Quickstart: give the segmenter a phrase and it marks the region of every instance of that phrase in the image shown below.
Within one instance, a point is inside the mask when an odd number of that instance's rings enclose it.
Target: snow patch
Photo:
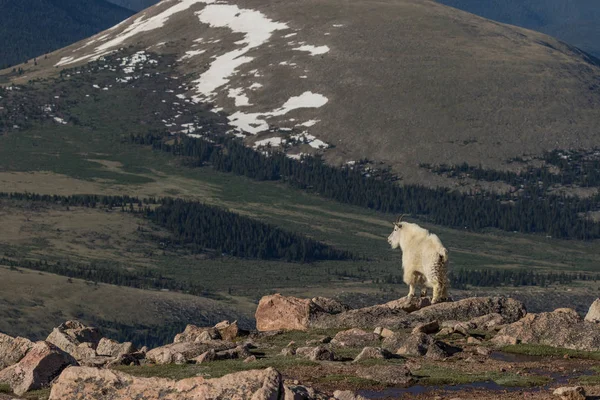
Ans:
[[[249,101],[248,95],[244,94],[244,89],[242,88],[235,88],[233,89],[229,89],[228,96],[228,97],[236,99],[235,100],[235,106],[238,107],[244,106],[248,106],[252,105]]]
[[[254,148],[258,148],[257,147],[270,145],[272,147],[278,147],[283,143],[285,143],[285,140],[280,137],[273,137],[266,139],[260,140],[254,143]]]
[[[206,50],[193,50],[189,51],[186,51],[186,54],[179,59],[177,60],[180,62],[184,60],[192,58],[198,55],[202,54],[206,52]]]
[[[324,54],[330,51],[329,47],[325,45],[321,46],[303,45],[302,46],[292,49],[294,50],[301,51],[305,51],[311,53],[311,56],[319,55]]]

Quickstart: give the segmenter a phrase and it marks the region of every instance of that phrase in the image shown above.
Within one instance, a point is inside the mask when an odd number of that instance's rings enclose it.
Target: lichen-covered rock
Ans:
[[[438,303],[411,313],[411,317],[415,319],[415,321],[428,322],[436,320],[441,322],[450,320],[463,321],[468,321],[472,319],[494,313],[502,316],[507,323],[511,323],[517,321],[525,316],[526,310],[523,303],[512,298],[500,297],[473,297],[454,302]]]
[[[228,341],[233,341],[241,336],[247,336],[248,332],[239,328],[237,320],[230,324],[229,321],[224,321],[214,327],[219,331],[219,332],[222,339]]]
[[[213,340],[217,340],[222,339],[219,330],[214,327],[199,327],[195,325],[188,324],[183,332],[176,335],[174,339],[174,343],[191,342],[205,342]]]
[[[408,313],[410,313],[431,305],[431,300],[427,297],[419,297],[411,296],[413,297],[406,296],[386,303],[383,305],[392,309],[400,309]]]
[[[96,350],[96,354],[100,356],[107,356],[116,357],[122,354],[129,354],[133,353],[137,351],[131,342],[120,343],[112,339],[102,338],[99,342]]]
[[[77,365],[77,361],[70,355],[49,342],[42,341],[35,343],[27,353],[18,363],[0,371],[0,383],[9,384],[15,394],[21,395],[31,390],[38,389],[48,386],[53,379],[59,375],[64,368],[71,365]]]
[[[593,322],[585,321],[573,309],[558,309],[554,311],[536,314],[529,314],[519,321],[503,327],[491,341],[496,344],[501,345],[521,343],[537,344],[586,351],[597,351],[600,346],[600,325]]]
[[[236,347],[235,343],[220,341],[212,341],[207,343],[193,342],[181,342],[170,344],[153,349],[146,353],[146,359],[151,362],[157,364],[168,364],[176,362],[179,357],[178,353],[186,360],[191,360],[212,349],[217,352],[231,349]]]
[[[286,297],[279,294],[268,296],[264,296],[260,301],[255,314],[257,330],[262,331],[291,330],[308,330],[311,326],[311,321],[315,319],[318,315],[325,313],[322,308],[309,299],[303,299],[292,297]]]
[[[388,359],[392,357],[392,354],[388,351],[384,349],[380,348],[372,347],[365,347],[355,358],[352,362],[360,362],[365,360],[374,359]]]
[[[303,397],[293,397],[294,393],[308,393],[310,397],[303,398],[307,400],[321,400],[327,398],[323,395],[307,389],[303,391],[298,387],[285,387],[281,375],[272,368],[240,372],[213,379],[198,377],[177,381],[161,378],[139,378],[117,371],[84,367],[70,367],[63,372],[52,387],[49,400],[95,400],[118,399],[155,400],[197,400],[202,399],[225,400],[263,400],[278,399],[291,400]]]
[[[350,307],[337,301],[336,300],[324,297],[315,297],[311,300],[325,312],[331,314],[338,314],[347,311],[351,309]]]
[[[86,326],[78,321],[67,321],[53,330],[47,338],[46,341],[53,344],[62,350],[68,353],[76,359],[81,360],[86,358],[95,357],[96,353],[91,351],[96,349],[98,344],[101,339],[101,336],[97,328]]]
[[[486,330],[491,330],[506,323],[506,321],[503,316],[497,313],[492,313],[479,317],[474,318],[467,322],[471,325],[473,325],[473,329]]]
[[[27,339],[20,337],[13,338],[11,336],[0,333],[0,370],[1,370],[17,363],[26,355],[29,350],[33,347],[34,343]]]
[[[383,338],[388,338],[394,335],[394,332],[388,328],[378,327],[376,328],[375,328],[374,332]]]
[[[337,346],[344,347],[361,347],[369,345],[379,340],[380,336],[373,332],[367,332],[363,330],[357,328],[353,328],[345,331],[338,332],[335,336],[331,341],[331,343]]]
[[[334,352],[327,348],[323,346],[318,346],[316,347],[301,347],[296,350],[296,355],[304,357],[312,361],[332,361],[336,358]]]

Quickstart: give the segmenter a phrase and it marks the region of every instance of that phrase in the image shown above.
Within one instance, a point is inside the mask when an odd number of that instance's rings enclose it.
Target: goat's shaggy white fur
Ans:
[[[438,236],[414,223],[398,222],[394,224],[394,231],[389,235],[388,240],[393,249],[400,247],[402,251],[403,280],[410,287],[408,296],[414,296],[416,287],[421,287],[421,295],[427,295],[427,287],[433,288],[433,303],[444,301],[448,299],[449,282],[448,277],[448,251],[442,244]]]

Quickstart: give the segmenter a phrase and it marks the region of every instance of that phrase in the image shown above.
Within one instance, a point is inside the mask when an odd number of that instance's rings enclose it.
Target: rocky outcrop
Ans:
[[[292,297],[285,297],[279,294],[266,296],[261,299],[255,314],[257,329],[261,331],[290,330],[306,330],[311,327],[311,323],[319,314],[326,314],[321,307],[309,299],[303,299]]]
[[[512,298],[498,297],[475,297],[461,300],[455,302],[441,303],[436,304],[411,313],[411,316],[415,321],[428,322],[436,320],[441,321],[455,320],[456,321],[467,321],[493,313],[501,315],[508,324],[517,321],[526,315],[526,310],[523,303]]]
[[[395,310],[399,309],[408,313],[410,313],[431,305],[431,300],[426,297],[411,297],[405,296],[405,297],[385,303],[384,306]]]
[[[600,325],[582,319],[575,310],[563,308],[550,312],[535,314],[529,314],[519,321],[502,328],[491,342],[501,345],[520,343],[538,344],[584,351],[597,351],[600,346]]]
[[[372,329],[375,327],[379,327],[391,329],[405,328],[411,326],[411,320],[408,313],[400,308],[391,308],[385,305],[377,305],[369,307],[347,311],[342,313],[333,315],[321,313],[314,318],[310,324],[311,327],[320,329],[355,328]]]
[[[217,340],[221,339],[221,335],[218,329],[214,327],[198,327],[198,326],[189,324],[182,333],[176,335],[174,339],[174,343],[189,342],[204,342],[213,340]]]
[[[34,343],[27,339],[19,337],[14,338],[8,335],[0,333],[0,370],[1,370],[17,363],[26,355],[29,350],[33,347]]]
[[[60,349],[68,353],[76,359],[81,360],[96,356],[95,350],[101,338],[101,336],[97,328],[86,326],[78,321],[68,321],[53,330],[47,338],[46,341],[53,344]]]
[[[345,330],[345,331],[338,332],[335,336],[331,341],[331,343],[337,346],[344,347],[363,347],[372,344],[380,339],[379,335],[373,332],[367,332],[363,330],[356,328]]]
[[[237,346],[233,343],[224,341],[216,340],[209,342],[181,342],[170,344],[153,349],[146,353],[146,360],[156,364],[162,364],[179,363],[193,360],[193,359],[210,350],[214,350],[216,352],[233,349]]]
[[[585,317],[585,320],[590,322],[594,322],[596,323],[600,322],[600,299],[596,299],[591,305]]]
[[[50,343],[42,341],[36,343],[18,363],[0,371],[0,383],[9,384],[15,394],[21,395],[30,390],[39,389],[48,386],[53,379],[59,375],[64,368],[71,365],[77,365],[76,361],[72,356]]]
[[[331,314],[338,314],[347,311],[352,308],[335,300],[329,298],[323,297],[315,297],[311,300],[325,312]]]
[[[239,372],[215,379],[206,379],[198,377],[177,381],[161,378],[140,378],[131,376],[122,372],[85,367],[74,367],[65,369],[53,386],[48,400],[95,400],[118,399],[157,400],[185,400],[190,399],[239,400],[246,399],[261,400],[275,399],[292,400],[296,399],[319,400],[328,398],[311,389],[300,386],[284,386],[281,374],[272,368]],[[310,395],[308,397],[301,397],[302,393]]]

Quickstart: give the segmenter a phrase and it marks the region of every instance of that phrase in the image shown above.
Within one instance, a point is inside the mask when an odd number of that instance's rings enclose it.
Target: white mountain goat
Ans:
[[[447,276],[448,272],[448,251],[442,244],[438,236],[432,233],[416,224],[401,221],[402,215],[394,223],[394,229],[387,239],[393,250],[400,247],[402,251],[403,280],[409,287],[409,297],[414,296],[416,287],[421,287],[421,296],[426,296],[428,287],[433,288],[433,294],[432,303],[442,302],[448,300],[449,281]]]

